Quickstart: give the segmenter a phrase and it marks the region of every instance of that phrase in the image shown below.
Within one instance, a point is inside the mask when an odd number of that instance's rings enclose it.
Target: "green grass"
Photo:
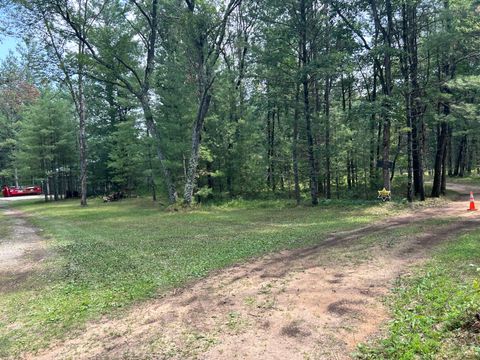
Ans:
[[[333,231],[352,229],[390,215],[403,207],[394,203],[331,201],[325,202],[319,207],[294,207],[287,202],[257,201],[240,201],[186,211],[162,211],[146,199],[134,199],[115,203],[104,204],[99,200],[92,200],[87,208],[80,208],[77,202],[43,203],[17,203],[12,205],[31,215],[31,221],[48,235],[52,254],[42,273],[25,282],[26,286],[0,296],[0,357],[15,356],[24,351],[34,351],[49,344],[53,339],[60,338],[68,331],[81,328],[82,324],[103,314],[116,314],[115,310],[162,293],[174,287],[185,285],[188,281],[205,276],[210,272],[267,253],[283,249],[303,247],[319,243]]]
[[[433,259],[413,276],[400,280],[394,294],[389,300],[393,319],[388,325],[386,337],[371,344],[360,346],[358,359],[480,359],[480,334],[473,331],[469,326],[475,319],[475,314],[480,312],[480,290],[477,282],[480,277],[480,231],[475,232],[465,235],[443,247],[438,251]]]
[[[475,185],[480,186],[480,175],[476,174],[472,174],[472,175],[461,178],[462,177],[452,177],[448,179],[448,182],[456,183],[460,184]]]

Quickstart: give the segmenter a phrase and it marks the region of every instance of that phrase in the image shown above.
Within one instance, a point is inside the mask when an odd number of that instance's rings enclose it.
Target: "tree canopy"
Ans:
[[[311,0],[265,1],[131,0],[3,1],[2,34],[7,37],[6,29],[25,40],[20,52],[4,59],[0,67],[0,175],[5,183],[34,181],[63,166],[73,172],[84,206],[89,196],[118,190],[159,195],[174,204],[181,193],[185,204],[216,198],[259,196],[288,197],[318,205],[319,198],[374,198],[378,189],[398,189],[397,197],[424,200],[427,195],[438,197],[445,192],[446,175],[461,176],[480,171],[479,125],[480,117],[480,3],[476,0]],[[434,179],[430,195],[425,192],[425,176]]]

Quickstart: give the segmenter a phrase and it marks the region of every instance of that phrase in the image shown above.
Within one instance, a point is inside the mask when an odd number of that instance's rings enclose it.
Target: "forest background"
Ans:
[[[461,177],[479,171],[480,27],[480,1],[474,0],[360,0],[352,1],[318,0],[262,1],[135,0],[2,1],[0,34],[24,39],[17,52],[5,58],[0,65],[0,176],[4,184],[34,184],[45,180],[57,198],[78,191],[85,206],[88,196],[121,191],[133,194],[145,194],[187,204],[215,199],[266,197],[287,198],[318,204],[320,198],[373,198],[379,188],[394,189],[393,197],[424,200],[427,194],[436,197],[445,192],[446,175]],[[425,193],[425,175],[433,178],[431,193]]]

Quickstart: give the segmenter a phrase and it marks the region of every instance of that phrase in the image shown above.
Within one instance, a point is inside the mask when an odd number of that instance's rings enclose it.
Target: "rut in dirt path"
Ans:
[[[45,241],[39,234],[39,230],[34,227],[24,218],[24,214],[18,211],[1,206],[0,210],[7,218],[0,226],[6,227],[7,231],[6,237],[0,238],[0,294],[17,290],[18,288],[23,286],[28,278],[37,274],[46,259],[47,253]]]
[[[92,323],[63,343],[58,343],[38,354],[25,356],[37,359],[117,359],[121,358],[156,359],[349,359],[356,345],[377,334],[381,325],[389,316],[381,299],[388,293],[396,279],[427,258],[432,248],[439,244],[480,225],[478,214],[466,212],[466,202],[452,202],[440,208],[427,208],[353,231],[334,234],[322,244],[306,249],[285,251],[220,271],[181,290],[133,307],[126,315],[116,319],[106,318]]]

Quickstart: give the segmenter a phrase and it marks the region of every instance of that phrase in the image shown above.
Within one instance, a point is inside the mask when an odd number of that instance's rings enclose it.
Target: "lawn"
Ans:
[[[295,207],[285,202],[236,202],[185,211],[164,211],[145,199],[133,199],[107,205],[98,200],[92,200],[87,208],[80,208],[77,201],[53,203],[18,203],[11,205],[30,215],[30,220],[48,236],[51,256],[47,260],[43,273],[34,275],[24,286],[2,295],[0,299],[0,356],[15,356],[24,351],[34,351],[47,345],[54,339],[62,337],[68,331],[81,329],[82,324],[103,314],[118,314],[119,310],[138,301],[163,294],[174,287],[183,286],[190,281],[206,276],[209,272],[281,249],[304,247],[322,242],[331,232],[355,228],[393,214],[404,207],[397,204],[380,204],[376,202],[324,202],[317,208]]]
[[[429,263],[416,271],[413,276],[402,278],[398,283],[394,293],[387,301],[390,305],[392,318],[387,328],[385,337],[370,344],[361,346],[358,356],[361,359],[399,359],[403,360],[418,359],[480,359],[480,332],[476,325],[472,326],[476,320],[476,314],[480,313],[480,230],[463,236],[440,248]]]
[[[476,174],[472,174],[472,175],[461,178],[462,177],[452,177],[448,179],[448,182],[461,184],[472,185],[480,186],[480,175]]]

